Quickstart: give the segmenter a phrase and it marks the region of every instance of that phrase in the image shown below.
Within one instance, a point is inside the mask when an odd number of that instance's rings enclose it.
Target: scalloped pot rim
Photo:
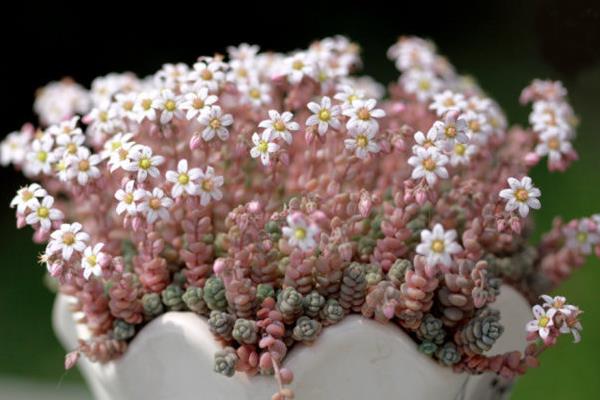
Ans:
[[[394,324],[384,324],[352,314],[338,324],[327,327],[312,346],[294,346],[283,363],[294,372],[295,377],[292,386],[298,399],[356,399],[397,397],[399,393],[411,399],[495,399],[508,394],[506,387],[512,383],[489,373],[477,376],[455,373],[449,368],[442,367],[418,351],[416,343]],[[126,353],[121,359],[102,365],[81,358],[79,366],[96,399],[102,400],[117,399],[156,399],[161,400],[210,398],[211,400],[230,399],[267,400],[276,390],[274,377],[260,376],[249,377],[238,372],[230,379],[213,372],[214,353],[223,347],[214,338],[205,319],[191,312],[167,312],[146,325],[132,341]],[[523,348],[525,344],[524,325],[530,317],[530,307],[526,300],[511,287],[504,285],[494,307],[501,310],[503,323],[508,327],[490,353],[495,354]],[[71,350],[77,346],[77,339],[90,337],[85,325],[74,323],[79,316],[69,312],[73,299],[60,294],[56,299],[53,312],[53,326],[64,348]]]

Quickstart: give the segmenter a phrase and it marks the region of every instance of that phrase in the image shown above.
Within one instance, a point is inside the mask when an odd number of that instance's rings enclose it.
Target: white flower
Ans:
[[[123,189],[120,189],[115,193],[115,197],[119,202],[116,208],[116,213],[119,215],[125,212],[130,216],[133,216],[137,214],[137,202],[141,200],[144,196],[145,192],[136,190],[134,184],[135,186],[135,180],[129,180],[125,185]]]
[[[435,147],[426,148],[419,146],[413,146],[413,153],[414,155],[409,158],[408,162],[413,168],[411,178],[416,180],[424,177],[429,185],[431,186],[435,184],[438,178],[447,179],[449,175],[444,165],[448,163],[448,157],[443,154]]]
[[[540,143],[536,146],[535,151],[538,156],[542,157],[547,155],[550,162],[558,162],[562,159],[563,155],[572,152],[572,145],[558,129],[549,129],[540,135]]]
[[[553,309],[563,314],[568,315],[577,308],[576,307],[566,304],[566,298],[562,296],[558,296],[552,297],[544,294],[540,296],[544,301],[543,306],[544,308]]]
[[[324,135],[330,126],[336,130],[340,128],[341,126],[338,116],[340,113],[340,106],[332,106],[330,97],[324,96],[321,100],[320,104],[315,102],[308,103],[307,106],[313,114],[306,121],[306,126],[311,126],[318,125],[318,132],[320,136]]]
[[[553,318],[557,311],[552,308],[546,311],[542,306],[538,305],[534,305],[532,309],[535,319],[528,322],[526,326],[527,332],[537,332],[540,337],[545,341],[549,336],[550,332],[550,328],[554,326],[554,322]]]
[[[69,169],[68,174],[69,179],[76,178],[78,183],[83,186],[91,179],[97,179],[100,175],[100,171],[97,166],[101,160],[100,156],[96,154],[92,154],[88,148],[84,147],[80,147],[75,155],[69,157],[68,161]]]
[[[46,190],[36,183],[34,183],[27,186],[23,187],[17,191],[17,195],[13,198],[10,204],[11,208],[17,207],[17,213],[24,213],[27,208],[31,208],[35,203],[39,202],[38,198],[44,198],[47,194]]]
[[[137,117],[136,118],[140,124],[145,118],[150,121],[156,121],[157,111],[159,104],[156,93],[154,92],[143,92],[138,95],[134,107],[134,111]]]
[[[173,204],[173,200],[164,194],[163,190],[159,188],[154,188],[151,192],[143,189],[137,189],[134,197],[142,197],[142,201],[138,204],[137,209],[138,212],[145,214],[146,219],[149,224],[153,223],[159,218],[164,221],[170,221],[170,214],[169,209]]]
[[[452,151],[456,143],[466,144],[469,140],[467,133],[467,121],[463,118],[452,112],[448,112],[445,116],[443,121],[435,121],[432,128],[436,130],[438,137],[443,143],[444,150],[448,151]]]
[[[265,129],[260,137],[256,131],[252,137],[252,141],[255,146],[250,149],[250,154],[252,158],[256,158],[260,157],[263,165],[267,166],[270,162],[270,153],[274,153],[279,149],[279,145],[272,142],[272,134]]]
[[[434,110],[438,116],[442,116],[447,112],[451,110],[461,110],[465,108],[467,104],[462,93],[454,93],[448,90],[444,91],[444,92],[434,95],[432,104],[430,104],[429,109]]]
[[[470,111],[466,113],[462,117],[466,122],[466,131],[468,138],[478,144],[483,144],[487,143],[488,139],[491,134],[493,130],[485,114]]]
[[[202,87],[196,92],[192,92],[188,93],[184,96],[184,100],[181,105],[182,110],[186,111],[186,119],[190,120],[197,117],[201,115],[202,112],[206,110],[218,100],[217,96],[213,95],[209,95],[208,88]]]
[[[298,84],[302,80],[304,76],[312,77],[314,73],[314,67],[307,54],[303,52],[299,52],[294,55],[285,59],[284,62],[284,71],[288,78],[288,81],[292,84]]]
[[[437,93],[438,93],[443,83],[436,77],[434,73],[428,70],[423,70],[411,69],[401,75],[400,82],[406,92],[415,95],[415,96],[419,102],[425,102],[432,98]]]
[[[443,145],[443,143],[438,134],[436,127],[431,127],[426,136],[423,132],[417,131],[414,135],[414,139],[416,143],[413,147],[413,152],[415,152],[415,149],[420,146],[426,148],[433,147],[437,148],[441,150]]]
[[[199,61],[193,65],[193,70],[189,75],[192,80],[196,80],[198,84],[206,88],[211,92],[215,92],[219,87],[220,83],[224,81],[225,75],[221,70],[223,63],[219,61],[206,59],[205,61]]]
[[[83,133],[81,129],[77,125],[79,121],[79,116],[75,116],[65,121],[63,121],[57,124],[52,125],[45,131],[49,134],[54,136],[67,135],[79,135]]]
[[[579,315],[583,312],[579,308],[575,306],[569,305],[569,314],[565,314],[565,318],[560,327],[559,331],[563,334],[572,334],[574,339],[574,343],[578,343],[581,339],[581,335],[582,325],[578,319]]]
[[[388,50],[388,57],[395,61],[396,68],[401,71],[405,71],[411,69],[431,69],[435,60],[435,48],[432,43],[420,38],[414,37],[403,37]]]
[[[104,143],[103,148],[100,154],[103,159],[110,158],[109,165],[113,164],[119,160],[119,156],[120,150],[134,144],[130,141],[133,136],[133,133],[119,133],[113,136],[112,136]],[[116,155],[117,156],[113,161],[113,157]]]
[[[26,217],[26,224],[33,225],[39,223],[42,229],[46,231],[49,231],[52,225],[52,221],[63,219],[64,215],[61,211],[52,207],[54,203],[54,198],[51,196],[45,196],[41,202],[38,200],[32,201],[28,206],[30,212]]]
[[[229,138],[229,132],[227,127],[233,124],[233,118],[231,114],[223,114],[221,109],[222,108],[216,105],[212,105],[209,109],[202,112],[198,120],[205,127],[201,135],[204,141],[209,141],[213,139],[216,134],[223,142]]]
[[[180,197],[184,192],[190,195],[194,195],[198,194],[198,185],[195,181],[201,176],[201,170],[198,168],[193,168],[188,170],[188,164],[187,160],[183,159],[178,162],[177,171],[167,171],[165,175],[167,181],[174,183],[171,192],[171,196],[174,198]]]
[[[135,109],[137,98],[137,93],[133,91],[126,93],[118,93],[115,95],[116,105],[115,109],[119,117],[123,118],[127,118],[133,121],[137,121],[137,113]]]
[[[454,147],[450,156],[450,163],[452,166],[463,165],[468,165],[473,155],[477,154],[477,146],[471,144],[455,143]]]
[[[293,121],[292,122],[293,115],[291,112],[287,112],[280,113],[275,110],[268,110],[269,119],[261,121],[258,126],[265,129],[265,131],[274,136],[282,139],[290,145],[292,142],[292,136],[291,131],[295,131],[299,129],[299,124]]]
[[[354,151],[356,156],[359,158],[364,159],[368,158],[369,153],[376,153],[380,151],[380,147],[374,139],[376,133],[372,131],[361,132],[357,130],[353,129],[348,132],[348,134],[351,138],[344,140],[345,148],[351,151]]]
[[[271,103],[271,88],[268,84],[260,82],[255,78],[251,78],[246,81],[238,85],[238,90],[244,95],[243,100],[244,103],[249,103],[255,107],[260,107],[267,104]]]
[[[379,129],[379,125],[376,119],[384,117],[386,113],[381,109],[374,109],[376,103],[376,99],[371,99],[367,100],[355,100],[353,103],[351,108],[344,110],[343,114],[350,117],[346,125],[349,130],[356,129],[363,132],[367,131],[376,133]]]
[[[83,275],[86,280],[89,280],[90,276],[93,275],[97,277],[101,276],[102,272],[102,267],[101,265],[103,258],[107,256],[101,251],[104,246],[104,243],[97,243],[94,247],[90,246],[84,249],[81,265],[83,269]]]
[[[24,161],[29,140],[23,132],[12,132],[4,139],[0,145],[0,163],[2,166],[6,166],[10,164],[19,165]]]
[[[304,215],[298,212],[295,212],[287,216],[287,222],[288,226],[282,227],[283,236],[287,238],[288,242],[291,246],[299,247],[302,251],[309,251],[315,248],[317,244],[315,238],[319,232],[319,228],[314,223],[310,223],[304,216]]]
[[[162,90],[156,101],[156,109],[161,110],[160,121],[161,124],[166,124],[170,122],[173,118],[179,119],[183,118],[184,114],[182,108],[182,101],[181,97],[177,96],[170,90],[166,89],[167,90]]]
[[[74,252],[81,253],[86,247],[86,243],[89,239],[89,235],[86,233],[81,231],[82,227],[81,223],[74,223],[72,224],[62,224],[59,229],[55,230],[50,236],[51,239],[47,246],[47,252],[53,254],[60,251],[63,259],[67,261],[70,259]]]
[[[576,228],[569,225],[565,226],[564,231],[567,241],[566,243],[569,248],[578,250],[587,255],[592,253],[593,247],[600,242],[600,236],[596,224],[588,218],[584,218],[578,221]]]
[[[199,191],[201,198],[201,205],[205,206],[213,199],[217,201],[221,200],[223,196],[221,190],[219,189],[223,184],[224,180],[222,176],[216,176],[212,167],[208,166],[205,173],[202,170],[199,179]]]
[[[434,227],[432,231],[425,229],[421,230],[421,243],[416,248],[416,252],[426,257],[428,265],[433,266],[439,263],[449,267],[452,263],[452,255],[462,251],[462,247],[456,242],[457,234],[455,230],[451,230],[445,231],[441,224],[437,223]]]
[[[164,157],[158,155],[154,156],[150,147],[141,145],[136,145],[131,149],[130,158],[124,167],[125,170],[132,172],[137,172],[137,179],[139,182],[143,182],[147,179],[148,175],[155,178],[161,175],[157,167],[157,166],[163,163]]]
[[[338,87],[339,92],[334,95],[334,99],[335,99],[341,102],[342,109],[352,108],[353,102],[356,100],[362,100],[365,96],[364,91],[358,89],[351,85],[345,85],[345,84]]]
[[[565,102],[536,101],[533,105],[533,110],[529,117],[529,120],[536,132],[542,133],[549,129],[553,129],[558,130],[568,138],[573,135],[573,131],[568,121],[572,118],[573,112],[569,105]]]
[[[238,47],[232,46],[227,47],[227,49],[230,59],[235,60],[250,60],[254,58],[257,54],[259,50],[259,45],[251,45],[247,43],[241,43]]]
[[[71,156],[76,155],[78,150],[83,144],[85,140],[85,136],[82,134],[74,134],[70,135],[66,134],[61,134],[57,136],[56,141],[57,146],[54,150],[55,158],[58,159],[62,158],[66,156]]]
[[[110,101],[106,100],[93,109],[85,118],[89,122],[90,126],[95,132],[106,133],[110,134],[122,126],[122,123],[118,116],[117,110]]]
[[[519,214],[524,218],[529,214],[529,208],[538,209],[541,207],[541,203],[537,198],[541,196],[541,193],[539,189],[533,186],[531,178],[525,175],[520,181],[512,177],[508,178],[509,189],[504,189],[500,191],[499,196],[507,201],[505,209],[508,213],[518,209]]]
[[[55,160],[55,156],[52,151],[54,143],[51,137],[45,136],[40,139],[37,139],[32,142],[31,148],[27,155],[27,162],[26,167],[27,171],[35,175],[42,173],[49,176],[52,172],[52,165]]]

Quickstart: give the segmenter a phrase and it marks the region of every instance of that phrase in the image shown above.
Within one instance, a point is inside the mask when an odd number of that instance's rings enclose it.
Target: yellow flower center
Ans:
[[[453,99],[451,98],[446,99],[443,103],[444,106],[446,107],[450,107],[455,105],[455,103]]]
[[[368,109],[366,108],[361,108],[358,112],[357,114],[358,118],[364,121],[366,121],[370,119],[370,113]]]
[[[458,143],[456,144],[455,145],[455,153],[460,156],[462,156],[464,155],[466,150],[466,146],[464,144]]]
[[[181,173],[178,177],[178,182],[183,185],[184,185],[188,184],[190,180],[189,176],[185,173]]]
[[[123,149],[120,149],[119,152],[119,157],[122,161],[128,158],[128,154],[127,150]]]
[[[528,191],[522,188],[518,189],[517,189],[515,193],[515,197],[518,201],[523,202],[527,201],[529,197]]]
[[[331,115],[330,111],[326,109],[322,109],[319,113],[318,116],[321,121],[329,121],[331,117]]]
[[[108,120],[108,113],[105,111],[103,111],[99,113],[99,120],[102,122],[107,122]]]
[[[542,316],[539,320],[538,322],[538,326],[544,328],[547,326],[550,321],[550,320],[547,316]]]
[[[580,243],[586,243],[588,239],[588,233],[586,232],[578,232],[576,236],[577,241]]]
[[[152,105],[152,99],[143,99],[141,103],[143,109],[146,111],[150,109]]]
[[[37,214],[39,218],[47,218],[49,215],[49,209],[46,207],[39,207],[37,211]]]
[[[27,201],[33,198],[33,194],[29,191],[26,190],[22,192],[21,196],[23,200]]]
[[[212,129],[219,129],[221,127],[221,123],[219,119],[217,118],[213,118],[210,122],[210,124],[209,124]]]
[[[147,158],[141,158],[139,162],[139,167],[145,170],[149,169],[151,166],[151,161]]]
[[[39,151],[37,154],[37,159],[41,162],[45,162],[47,159],[48,153],[45,151]]]
[[[205,68],[201,74],[201,78],[204,80],[210,80],[213,78],[213,74],[210,70],[206,69]]]
[[[473,120],[469,122],[469,127],[472,131],[476,133],[476,132],[480,131],[480,125],[478,121],[474,120]]]
[[[304,63],[300,60],[295,60],[292,65],[292,68],[295,70],[300,70],[304,67]]]
[[[73,143],[69,143],[66,147],[66,151],[70,154],[75,154],[77,151],[77,146]]]
[[[111,143],[111,149],[114,151],[118,149],[122,146],[122,143],[119,141],[115,141]]]
[[[171,100],[167,100],[165,103],[165,109],[170,112],[171,112],[175,111],[176,107],[176,105],[175,101]]]
[[[436,163],[430,158],[428,158],[424,160],[422,164],[424,168],[428,171],[432,171],[435,170],[436,166]]]
[[[97,264],[97,259],[95,255],[90,255],[92,256],[88,256],[86,259],[89,265],[94,266]]]
[[[211,192],[213,188],[213,183],[211,179],[203,179],[201,185],[202,189],[206,192]]]
[[[205,103],[204,102],[202,99],[198,98],[197,98],[193,100],[193,104],[192,104],[195,109],[200,109],[204,108]]]
[[[303,240],[306,236],[306,230],[303,228],[299,227],[295,229],[294,234],[295,238],[299,240]]]
[[[260,140],[258,145],[257,147],[260,153],[266,153],[268,150],[268,142],[264,140]]]
[[[286,127],[284,122],[280,120],[277,120],[273,125],[275,129],[275,130],[280,131],[284,131]]]
[[[555,137],[548,139],[548,147],[553,150],[558,150],[560,147],[560,140]]]
[[[440,240],[438,239],[433,241],[431,247],[432,251],[436,252],[437,253],[441,253],[444,251],[445,247],[443,240]]]
[[[89,170],[90,169],[90,165],[88,160],[81,160],[78,165],[79,170],[83,172],[85,172]]]
[[[75,243],[75,236],[73,233],[69,232],[65,233],[64,232],[62,239],[63,243],[70,246],[71,245]]]
[[[358,147],[363,148],[367,146],[369,141],[367,137],[367,136],[361,134],[357,136],[356,141]]]
[[[431,85],[430,81],[424,79],[419,81],[419,87],[420,89],[425,91],[430,89]]]
[[[254,99],[259,99],[260,97],[260,91],[258,89],[254,88],[249,91],[249,96]]]
[[[123,109],[127,111],[131,111],[133,109],[134,105],[135,104],[131,101],[125,101],[123,104]]]
[[[352,102],[358,99],[358,96],[354,94],[352,94],[348,96],[347,100],[349,104],[350,104],[354,103]]]
[[[133,194],[129,193],[128,193],[124,196],[123,201],[127,204],[132,204],[134,200],[134,198]]]
[[[452,126],[450,126],[445,129],[445,136],[449,138],[455,138],[457,134],[456,128]]]

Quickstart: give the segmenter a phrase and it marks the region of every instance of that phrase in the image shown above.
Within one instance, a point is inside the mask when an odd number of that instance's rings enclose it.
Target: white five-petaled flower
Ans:
[[[400,82],[406,92],[415,95],[415,96],[419,102],[425,102],[432,98],[434,94],[438,93],[442,85],[441,80],[432,72],[428,70],[411,69],[401,75]]]
[[[36,183],[34,183],[27,186],[23,187],[17,191],[17,195],[13,198],[10,204],[11,208],[17,207],[17,213],[23,213],[29,208],[37,202],[39,202],[39,198],[44,198],[47,194],[46,190]]]
[[[313,64],[306,53],[300,52],[294,55],[289,57],[284,60],[285,69],[285,73],[287,76],[290,83],[295,84],[300,83],[304,76],[313,76],[314,72],[314,68]]]
[[[134,145],[130,152],[130,158],[124,167],[125,170],[137,173],[137,180],[141,182],[145,181],[149,175],[154,178],[158,177],[160,173],[157,167],[164,162],[164,157],[157,155],[153,155],[151,147],[140,145]]]
[[[141,202],[137,205],[137,211],[145,215],[146,219],[149,224],[156,222],[159,218],[164,221],[170,220],[170,214],[169,209],[173,204],[173,200],[164,194],[163,190],[159,188],[155,188],[151,191],[147,191],[143,189],[137,189],[134,197],[140,197],[142,198]]]
[[[477,144],[485,144],[488,140],[493,131],[493,129],[488,120],[486,114],[470,111],[468,111],[461,116],[466,122],[466,131],[467,135],[471,141]]]
[[[299,123],[292,121],[293,115],[291,112],[287,112],[280,113],[275,110],[268,110],[269,119],[260,122],[258,127],[264,128],[266,132],[267,132],[275,137],[279,137],[289,144],[292,144],[292,136],[291,131],[295,131],[299,129]]]
[[[51,239],[47,246],[47,253],[51,253],[51,254],[60,252],[63,259],[67,261],[70,259],[74,252],[81,253],[86,248],[86,244],[89,239],[89,235],[85,232],[81,231],[82,227],[80,223],[76,222],[72,224],[62,224],[59,229],[55,230],[50,236]]]
[[[561,131],[556,129],[549,129],[540,135],[540,143],[536,145],[535,151],[538,156],[542,157],[547,155],[550,162],[558,162],[562,159],[563,155],[570,153],[572,150],[572,146]]]
[[[321,100],[320,104],[315,102],[308,103],[307,106],[313,114],[306,121],[306,126],[312,126],[317,125],[319,135],[324,135],[330,126],[336,130],[340,128],[341,126],[338,116],[340,113],[340,106],[332,106],[331,99],[325,95]]]
[[[143,92],[138,95],[133,109],[137,117],[137,121],[141,123],[145,119],[151,121],[155,121],[157,115],[158,103],[157,94],[154,92]]]
[[[104,144],[103,149],[100,154],[103,159],[107,159],[110,158],[109,164],[116,163],[118,164],[120,157],[118,157],[120,150],[132,144],[131,139],[133,137],[133,133],[119,133],[109,138]],[[113,158],[115,155],[117,156],[113,161]]]
[[[100,175],[100,171],[97,166],[101,160],[100,156],[96,154],[92,154],[88,148],[84,147],[80,147],[75,155],[69,156],[68,161],[69,169],[67,175],[69,179],[76,178],[79,185],[86,185],[90,179],[97,179]]]
[[[436,127],[431,127],[427,133],[427,135],[420,131],[417,131],[414,135],[414,139],[416,143],[413,147],[413,152],[416,151],[415,148],[420,146],[425,148],[434,147],[440,150],[442,150],[443,143],[438,134]]]
[[[46,196],[40,201],[36,199],[29,204],[30,213],[26,217],[26,224],[33,225],[39,223],[42,229],[46,231],[50,231],[53,221],[63,219],[64,215],[60,210],[52,207],[54,203],[54,198],[51,196]]]
[[[201,197],[201,205],[205,206],[213,199],[217,201],[221,200],[223,196],[222,192],[219,188],[222,186],[224,181],[223,176],[216,176],[215,174],[214,167],[208,166],[205,172],[201,171],[199,179],[199,193]]]
[[[534,305],[532,309],[535,319],[528,322],[526,326],[527,332],[537,332],[541,339],[545,340],[549,337],[550,333],[550,329],[554,326],[554,317],[558,310],[551,308],[546,311],[542,306],[538,305]]]
[[[447,112],[451,110],[463,110],[467,104],[465,100],[464,95],[460,93],[454,93],[449,90],[447,90],[441,93],[440,93],[433,96],[433,102],[430,104],[429,109],[434,110],[438,116],[443,116]]]
[[[348,132],[349,138],[344,140],[345,148],[349,150],[354,152],[357,157],[361,159],[367,159],[370,153],[376,153],[380,151],[380,147],[378,143],[374,140],[375,132],[371,131],[367,131],[363,132],[353,129]]]
[[[59,134],[56,139],[56,143],[57,147],[54,149],[55,159],[60,159],[66,156],[71,156],[76,155],[78,150],[83,144],[85,140],[85,136],[82,134]]]
[[[166,89],[161,92],[157,99],[156,104],[157,109],[161,110],[160,121],[161,124],[166,124],[170,122],[173,118],[180,119],[184,116],[182,105],[182,101],[181,97],[176,95],[170,90]]]
[[[102,272],[102,265],[103,259],[107,256],[101,251],[104,246],[103,243],[98,243],[94,246],[89,246],[85,248],[82,259],[81,264],[83,271],[83,276],[87,281],[93,275],[97,277],[101,276]]]
[[[118,93],[115,95],[116,105],[115,109],[119,117],[123,118],[127,118],[133,121],[137,121],[137,116],[135,108],[137,96],[136,92],[133,91],[125,93]]]
[[[379,125],[376,118],[381,118],[385,116],[385,112],[381,109],[375,109],[376,103],[376,99],[369,99],[367,100],[356,100],[352,103],[352,107],[344,110],[343,114],[350,117],[346,125],[349,130],[357,129],[363,132],[367,131],[376,133],[379,129]]]
[[[428,265],[433,266],[437,264],[442,264],[449,267],[452,263],[452,255],[462,251],[462,247],[456,242],[457,234],[455,230],[451,230],[445,231],[441,224],[437,223],[434,227],[432,231],[425,229],[421,230],[421,242],[416,248],[416,252],[426,257]]]
[[[192,92],[185,94],[184,99],[181,105],[182,110],[186,111],[186,119],[191,120],[191,119],[199,117],[203,111],[207,110],[211,106],[218,100],[217,96],[213,95],[209,95],[208,88],[202,87],[196,92]]]
[[[282,227],[283,236],[287,238],[288,242],[291,246],[299,247],[302,251],[309,251],[315,248],[317,244],[316,241],[316,236],[319,232],[319,229],[317,225],[308,221],[302,213],[298,212],[295,212],[287,216],[287,222],[288,226]]]
[[[117,190],[115,197],[119,202],[116,208],[117,215],[119,215],[125,212],[130,216],[137,215],[137,202],[141,200],[144,196],[145,192],[143,191],[139,191],[135,189],[135,180],[129,180],[122,189]]]
[[[555,309],[556,311],[566,315],[568,315],[577,308],[566,303],[566,298],[562,296],[557,296],[553,297],[544,294],[540,296],[544,302],[542,307],[549,309]]]
[[[233,124],[233,118],[231,114],[223,114],[221,107],[213,104],[209,109],[202,112],[198,120],[205,127],[201,134],[203,140],[208,141],[212,140],[216,134],[223,142],[229,138],[229,132],[227,127]]]
[[[197,81],[198,85],[205,87],[211,92],[215,92],[225,77],[224,73],[221,70],[223,63],[214,59],[206,59],[193,64],[193,71],[189,73],[190,78]]]
[[[11,163],[15,165],[21,164],[25,158],[28,146],[28,137],[22,132],[11,132],[0,144],[0,165],[6,166]]]
[[[566,243],[569,248],[578,250],[587,255],[591,254],[594,246],[600,243],[600,235],[598,231],[598,228],[595,222],[588,218],[584,218],[577,222],[577,226],[571,226],[570,224],[564,227],[564,233],[566,237]]]
[[[178,162],[177,171],[167,171],[165,175],[167,181],[171,182],[174,184],[171,191],[171,196],[174,198],[180,197],[184,192],[191,196],[192,195],[198,195],[198,187],[197,180],[201,174],[201,170],[198,168],[193,168],[188,170],[188,163],[186,159],[183,159]]]
[[[252,141],[254,145],[250,150],[250,154],[252,158],[256,158],[260,157],[262,164],[266,166],[270,164],[270,154],[275,152],[279,149],[279,145],[272,142],[272,135],[268,130],[264,130],[260,136],[255,132],[252,137]]]
[[[538,199],[541,195],[541,191],[537,188],[533,186],[531,178],[525,175],[520,181],[513,177],[508,178],[509,189],[504,189],[500,191],[499,196],[507,201],[505,209],[508,213],[518,209],[520,216],[524,218],[528,215],[530,208],[534,209],[538,209],[542,206]]]
[[[449,112],[445,114],[444,119],[434,122],[432,128],[436,130],[439,139],[443,142],[444,151],[452,151],[456,143],[466,144],[469,140],[467,133],[467,121],[457,113]]]
[[[416,180],[424,177],[430,186],[434,185],[437,181],[438,178],[447,179],[449,175],[445,167],[444,167],[448,162],[448,158],[446,155],[442,154],[440,150],[432,146],[427,148],[420,146],[413,146],[413,153],[414,155],[409,158],[408,162],[413,168],[411,178]]]
[[[456,143],[450,155],[450,163],[452,166],[463,165],[467,165],[470,163],[471,157],[477,153],[477,146],[472,144]]]
[[[54,143],[53,139],[47,135],[41,138],[33,141],[30,150],[27,154],[27,160],[26,169],[35,175],[42,173],[48,175],[52,174],[52,165],[55,160],[55,156],[52,150]]]
[[[251,78],[239,84],[238,85],[238,90],[245,95],[242,100],[245,103],[250,103],[253,107],[258,107],[262,106],[271,102],[271,94],[270,96],[271,89],[270,85],[259,81],[257,78]]]
[[[51,125],[46,131],[48,134],[56,136],[63,135],[75,135],[82,134],[82,130],[77,126],[79,120],[79,116],[74,116],[68,120],[60,122],[59,124]]]
[[[365,96],[364,91],[358,89],[351,85],[340,85],[338,89],[340,91],[334,95],[334,98],[342,103],[341,106],[344,110],[352,107],[355,100],[362,100]]]
[[[565,318],[560,327],[559,330],[561,334],[572,334],[574,339],[574,343],[578,343],[581,339],[581,335],[582,325],[579,320],[579,316],[582,312],[579,308],[575,306],[569,305],[570,314],[566,314]]]

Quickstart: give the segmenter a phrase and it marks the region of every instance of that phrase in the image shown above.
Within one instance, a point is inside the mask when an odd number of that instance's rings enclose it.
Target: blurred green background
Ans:
[[[501,104],[512,123],[526,124],[529,109],[518,104],[519,92],[535,77],[563,80],[574,108],[581,120],[575,145],[581,157],[566,173],[549,173],[543,163],[535,168],[532,175],[535,183],[542,191],[542,209],[533,214],[537,225],[535,240],[550,227],[553,216],[560,215],[568,219],[600,212],[600,25],[598,6],[592,2],[530,1],[524,2],[509,1],[474,6],[461,10],[448,6],[425,5],[408,10],[368,13],[378,6],[369,2],[347,3],[344,9],[319,5],[319,19],[308,9],[293,17],[289,28],[285,19],[277,21],[273,30],[242,17],[234,19],[231,29],[220,30],[218,35],[195,35],[196,25],[189,21],[179,22],[184,40],[176,43],[159,34],[152,43],[133,48],[127,44],[136,42],[138,25],[123,17],[111,17],[114,25],[130,24],[128,29],[106,32],[104,23],[89,23],[80,15],[65,14],[60,21],[47,20],[42,10],[30,25],[33,38],[11,43],[6,53],[14,60],[2,65],[2,85],[14,99],[2,98],[2,110],[7,110],[0,125],[3,136],[30,118],[34,88],[68,74],[87,86],[96,75],[130,69],[143,75],[154,72],[164,62],[183,61],[191,63],[197,55],[224,51],[226,45],[247,41],[259,44],[264,48],[285,51],[306,45],[313,39],[338,33],[345,34],[362,45],[366,72],[384,83],[396,79],[397,73],[384,54],[399,34],[416,34],[431,38],[460,72],[473,75],[487,92]],[[7,206],[16,189],[25,182],[18,174],[2,169],[0,199],[0,253],[2,276],[0,283],[0,399],[2,395],[2,380],[8,378],[35,380],[57,386],[60,382],[79,383],[82,379],[75,369],[65,374],[62,367],[64,354],[51,329],[50,318],[53,296],[42,284],[43,268],[35,263],[40,248],[31,243],[31,230],[15,230],[13,213]],[[597,398],[600,391],[600,290],[600,261],[592,258],[558,291],[585,311],[583,318],[583,341],[575,346],[565,337],[555,349],[543,355],[541,368],[532,370],[516,384],[513,399],[576,399]],[[21,20],[25,14],[15,13],[9,19]],[[66,32],[84,32],[80,38]],[[59,28],[62,22],[68,22],[68,28]],[[43,61],[43,69],[32,64]]]

